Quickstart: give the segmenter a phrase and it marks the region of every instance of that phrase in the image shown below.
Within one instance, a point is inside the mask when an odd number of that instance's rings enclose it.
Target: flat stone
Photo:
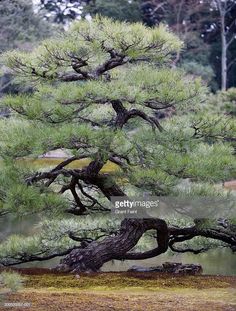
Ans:
[[[156,267],[147,267],[132,265],[134,266],[132,266],[127,270],[130,272],[162,272],[163,268],[161,266],[159,267],[160,266]]]
[[[161,272],[165,273],[184,274],[194,275],[197,274],[201,274],[203,270],[201,265],[197,264],[186,264],[178,263],[166,262],[161,265],[163,266],[149,267],[137,266],[135,265],[128,269],[129,272]]]

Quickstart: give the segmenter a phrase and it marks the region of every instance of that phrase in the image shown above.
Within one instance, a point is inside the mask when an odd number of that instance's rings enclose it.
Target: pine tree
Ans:
[[[7,266],[23,262],[44,260],[65,255],[58,268],[70,271],[96,271],[106,262],[113,259],[143,259],[157,256],[170,249],[176,252],[190,251],[198,253],[213,247],[224,245],[235,249],[236,241],[232,217],[226,221],[219,219],[217,208],[213,213],[209,204],[209,212],[204,198],[209,197],[231,202],[234,197],[219,184],[236,176],[235,145],[236,129],[235,120],[231,117],[219,115],[215,108],[210,111],[205,103],[206,91],[199,80],[186,77],[183,71],[171,68],[172,57],[182,48],[182,42],[163,25],[150,29],[139,23],[131,24],[98,17],[91,22],[81,20],[74,23],[66,33],[42,43],[31,53],[15,51],[5,54],[5,62],[21,80],[32,84],[35,91],[31,94],[4,97],[3,104],[13,111],[10,118],[0,122],[1,143],[0,152],[3,163],[0,176],[0,214],[3,218],[8,212],[23,216],[36,212],[44,218],[40,224],[41,231],[36,235],[25,237],[13,235],[0,245],[0,263]],[[112,196],[141,196],[145,193],[154,196],[176,197],[175,201],[195,197],[203,198],[201,209],[191,212],[192,218],[184,211],[185,206],[174,206],[181,218],[172,214],[164,218],[149,218],[125,219],[121,222],[110,214]],[[30,164],[30,160],[55,149],[67,149],[72,155],[52,168],[37,169]],[[155,234],[146,236],[145,247],[152,249],[134,251],[141,237],[149,230]],[[88,159],[82,168],[76,167],[79,159]],[[105,170],[105,163],[115,163],[115,169]],[[153,249],[153,240],[158,243]]]

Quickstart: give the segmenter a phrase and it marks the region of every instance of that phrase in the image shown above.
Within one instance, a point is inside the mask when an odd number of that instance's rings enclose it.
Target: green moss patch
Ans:
[[[233,283],[236,284],[236,278],[232,277],[202,276],[177,276],[154,273],[98,273],[89,275],[83,274],[79,276],[71,275],[52,274],[28,275],[24,286],[37,289],[44,288],[54,288],[63,290],[67,288],[74,288],[82,290],[85,289],[92,289],[96,290],[113,289],[138,288],[151,290],[161,288],[173,288],[171,289],[180,288],[193,288],[197,289],[218,288],[224,288],[232,286]]]

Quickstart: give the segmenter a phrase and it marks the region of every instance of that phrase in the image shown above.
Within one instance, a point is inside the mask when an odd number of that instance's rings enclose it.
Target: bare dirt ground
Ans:
[[[54,274],[41,272],[33,275],[31,271],[27,271],[25,278],[25,285],[24,289],[17,293],[5,297],[5,302],[16,303],[31,303],[30,307],[4,307],[3,302],[0,306],[0,310],[5,311],[13,310],[18,311],[80,311],[207,311],[236,311],[236,277],[204,276],[184,276],[162,275],[155,273],[105,273],[89,275],[82,275],[78,277],[71,275]]]

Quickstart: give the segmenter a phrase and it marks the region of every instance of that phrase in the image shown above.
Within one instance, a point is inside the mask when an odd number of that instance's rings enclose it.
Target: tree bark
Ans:
[[[223,11],[221,14],[221,40],[222,46],[221,65],[221,90],[224,91],[227,89],[227,43],[225,27],[225,15]]]
[[[99,242],[95,241],[86,246],[88,247],[75,249],[61,261],[60,265],[57,268],[57,270],[77,273],[80,272],[95,272],[99,270],[105,262],[115,259],[143,259],[155,256],[165,252],[168,248],[168,228],[166,222],[160,219],[126,219],[122,221],[120,229],[115,236],[110,236]],[[152,229],[156,229],[157,235],[158,247],[151,251],[143,253],[128,253],[134,247],[145,232]]]
[[[220,16],[221,36],[221,90],[224,91],[226,90],[227,86],[227,37],[225,21],[227,5],[227,1],[224,3],[223,4],[221,0],[217,0],[216,2],[217,4]]]
[[[108,178],[104,177],[100,176],[102,177],[97,177],[93,182],[93,184],[97,186],[101,191],[106,198],[110,201],[111,201],[111,197],[116,196],[126,196],[126,195],[120,187],[114,182],[111,180],[110,182]]]

